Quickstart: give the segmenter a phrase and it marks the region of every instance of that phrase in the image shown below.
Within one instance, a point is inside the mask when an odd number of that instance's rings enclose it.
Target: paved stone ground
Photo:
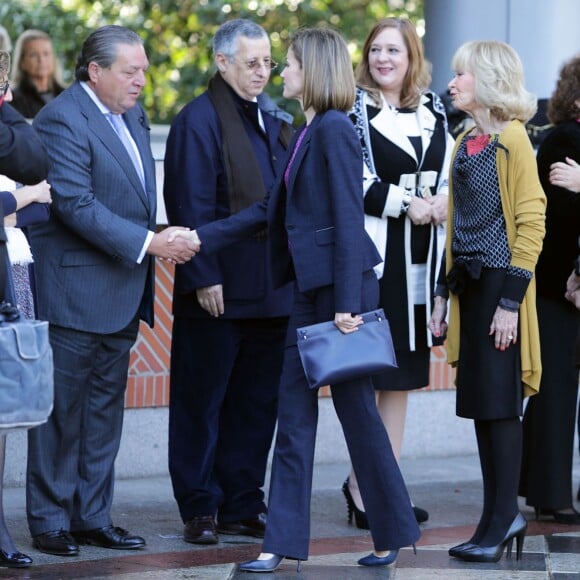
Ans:
[[[533,511],[521,504],[522,513],[530,520],[522,561],[503,559],[497,564],[468,564],[448,557],[447,548],[468,538],[478,518],[481,500],[479,464],[476,455],[467,457],[403,459],[402,469],[414,502],[430,512],[430,520],[421,526],[423,533],[415,556],[411,549],[402,550],[393,567],[371,569],[357,566],[356,560],[371,551],[372,545],[369,533],[347,524],[346,507],[340,488],[348,472],[347,464],[322,464],[316,466],[312,507],[312,538],[310,559],[302,564],[301,573],[296,573],[296,562],[285,561],[275,574],[274,579],[349,579],[366,578],[471,580],[476,579],[580,579],[580,528],[560,525],[547,521],[535,522]],[[115,523],[147,538],[147,548],[134,552],[118,552],[92,547],[82,547],[79,557],[61,558],[40,553],[32,548],[25,521],[25,496],[23,488],[6,488],[4,500],[7,521],[19,548],[34,558],[34,566],[25,570],[0,569],[0,578],[58,579],[62,578],[179,579],[229,580],[253,577],[237,570],[236,563],[256,556],[260,550],[260,540],[231,536],[223,537],[218,545],[207,548],[184,543],[181,535],[183,528],[174,502],[169,477],[117,481],[113,514]],[[580,482],[580,462],[576,461],[574,470],[575,486]]]

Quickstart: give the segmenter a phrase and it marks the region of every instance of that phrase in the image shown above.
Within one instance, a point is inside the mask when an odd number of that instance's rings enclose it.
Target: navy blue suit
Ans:
[[[153,325],[154,258],[147,254],[138,262],[149,232],[155,230],[156,208],[155,170],[145,112],[138,104],[122,116],[138,148],[145,174],[145,188],[123,144],[105,116],[80,83],[76,82],[42,109],[35,119],[34,125],[47,149],[52,165],[48,180],[52,187],[51,215],[48,222],[30,227],[31,245],[34,253],[39,318],[49,321],[55,371],[55,402],[48,423],[28,432],[27,513],[30,530],[33,536],[56,530],[85,531],[110,525],[114,482],[114,464],[121,438],[130,350],[136,339],[140,318]]]
[[[291,285],[275,290],[272,285],[267,245],[263,232],[234,246],[176,267],[173,302],[173,322],[170,383],[169,438],[169,468],[175,497],[184,523],[196,516],[218,515],[220,522],[226,523],[252,518],[265,510],[263,487],[268,455],[275,427],[278,389],[284,343],[292,297]],[[174,121],[167,141],[164,194],[170,225],[206,224],[230,215],[227,173],[224,161],[221,122],[208,92],[187,104]],[[258,98],[265,131],[258,124],[256,103],[245,101],[231,91],[233,100],[259,167],[265,191],[270,188],[283,166],[285,147],[279,138],[283,121],[267,111],[268,107]],[[224,314],[215,319],[199,305],[196,290],[220,284],[223,290]]]
[[[318,411],[318,392],[309,389],[296,348],[296,327],[333,319],[336,312],[360,312],[375,308],[378,301],[378,282],[371,268],[381,260],[374,246],[364,229],[362,181],[363,165],[361,147],[347,114],[332,110],[315,116],[291,164],[286,187],[284,179],[279,179],[267,199],[228,219],[198,228],[203,252],[212,252],[253,232],[267,222],[274,286],[295,280],[295,299],[291,315],[279,395],[278,428],[270,488],[268,521],[263,551],[300,559],[307,559],[310,533],[310,504],[314,450]],[[406,489],[384,428],[377,411],[371,378],[331,386],[334,405],[341,424],[358,479],[376,550],[395,549],[415,542],[420,534]]]

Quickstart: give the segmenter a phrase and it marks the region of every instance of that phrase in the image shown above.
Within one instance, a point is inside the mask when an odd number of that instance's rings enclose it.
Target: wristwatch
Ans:
[[[411,196],[407,194],[404,194],[402,200],[401,205],[401,209],[400,211],[401,215],[405,215],[408,211],[410,206],[411,200]]]

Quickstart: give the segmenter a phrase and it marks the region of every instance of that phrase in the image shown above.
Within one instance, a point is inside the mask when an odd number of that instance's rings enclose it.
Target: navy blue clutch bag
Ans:
[[[365,324],[358,326],[358,331],[347,334],[343,334],[332,321],[311,325],[297,329],[297,345],[302,363],[310,388],[314,389],[327,385],[331,385],[381,373],[390,368],[397,366],[389,324],[382,308],[361,314]]]

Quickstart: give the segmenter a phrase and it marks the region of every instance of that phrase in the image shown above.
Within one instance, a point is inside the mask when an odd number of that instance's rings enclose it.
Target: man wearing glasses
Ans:
[[[278,385],[291,298],[291,287],[272,290],[265,230],[223,251],[176,267],[173,302],[173,324],[170,378],[169,443],[169,468],[175,495],[185,527],[184,540],[196,544],[217,544],[219,533],[263,537],[266,521],[263,487],[269,449],[276,420]],[[262,93],[276,64],[272,59],[269,39],[263,28],[249,20],[237,19],[221,25],[213,40],[214,61],[217,69],[206,92],[184,107],[172,124],[165,156],[165,203],[170,224],[196,227],[229,216],[263,199],[282,168],[291,135],[290,117],[279,109]]]

